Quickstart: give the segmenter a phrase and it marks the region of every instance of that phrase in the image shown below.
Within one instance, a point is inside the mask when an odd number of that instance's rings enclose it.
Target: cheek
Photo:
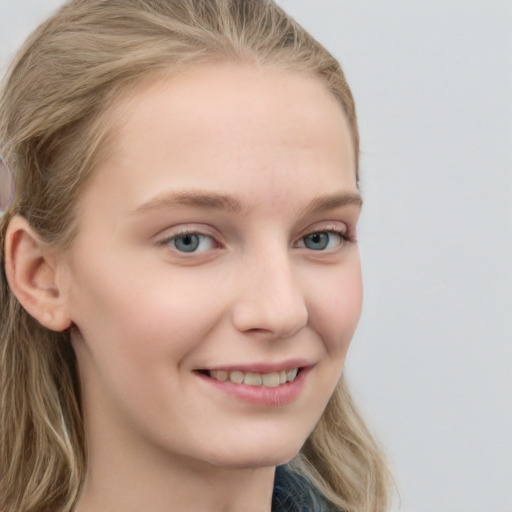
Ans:
[[[337,273],[331,272],[329,278],[322,279],[317,287],[316,300],[315,305],[312,305],[310,317],[314,328],[320,333],[330,355],[335,356],[345,356],[361,315],[363,294],[360,262],[358,256],[348,264],[341,267]]]
[[[167,272],[166,268],[157,269],[138,265],[135,273],[128,263],[123,267],[122,260],[110,261],[104,259],[99,266],[79,262],[80,274],[75,274],[74,319],[87,345],[101,352],[116,352],[121,363],[141,366],[146,362],[159,358],[163,362],[171,358],[177,364],[205,336],[221,313],[221,305],[214,294],[205,293],[204,276],[196,276],[192,274]]]

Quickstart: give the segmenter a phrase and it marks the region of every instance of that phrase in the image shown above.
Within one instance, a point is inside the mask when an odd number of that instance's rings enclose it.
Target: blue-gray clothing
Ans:
[[[286,465],[277,467],[274,485],[274,489],[272,503],[272,512],[336,512],[336,511],[305,478],[289,469]]]

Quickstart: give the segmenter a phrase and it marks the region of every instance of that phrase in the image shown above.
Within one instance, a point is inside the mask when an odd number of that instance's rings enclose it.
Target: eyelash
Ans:
[[[318,234],[322,234],[335,235],[340,237],[340,241],[337,245],[334,250],[339,247],[352,243],[356,243],[356,238],[347,231],[330,227],[329,228],[316,230],[308,233],[299,238],[297,242],[293,245],[296,247],[298,243],[303,243],[304,245],[298,248],[303,248],[308,249],[305,245],[304,241],[307,237]],[[162,246],[168,245],[170,248],[172,243],[176,244],[176,240],[188,236],[196,236],[210,239],[214,247],[211,248],[218,248],[222,246],[213,236],[196,230],[182,230],[158,242],[157,245]],[[181,254],[199,254],[195,249],[191,251],[180,251],[175,245],[174,249]],[[313,252],[328,252],[330,249],[309,249]],[[204,251],[199,251],[199,253],[206,252]],[[209,248],[204,250],[211,250]]]

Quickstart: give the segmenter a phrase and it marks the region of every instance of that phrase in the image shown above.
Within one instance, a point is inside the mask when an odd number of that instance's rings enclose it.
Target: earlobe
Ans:
[[[16,216],[10,221],[7,231],[5,241],[5,271],[10,288],[24,309],[45,327],[54,331],[63,331],[71,325],[71,320],[67,314],[65,290],[61,286],[59,280],[57,255],[55,250],[43,242],[23,217]]]

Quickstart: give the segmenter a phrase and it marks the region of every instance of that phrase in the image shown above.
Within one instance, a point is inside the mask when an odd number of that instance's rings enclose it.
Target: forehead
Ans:
[[[347,121],[340,105],[322,81],[301,73],[247,65],[221,64],[198,66],[178,75],[140,84],[120,97],[107,115],[107,122],[113,127],[111,141],[105,159],[96,171],[94,181],[102,181],[102,186],[111,189],[113,196],[123,188],[126,209],[134,208],[170,187],[188,189],[195,187],[237,193],[245,189],[248,195],[265,184],[265,196],[270,202],[279,198],[299,181],[315,194],[315,189],[332,187],[356,189],[354,149]]]

